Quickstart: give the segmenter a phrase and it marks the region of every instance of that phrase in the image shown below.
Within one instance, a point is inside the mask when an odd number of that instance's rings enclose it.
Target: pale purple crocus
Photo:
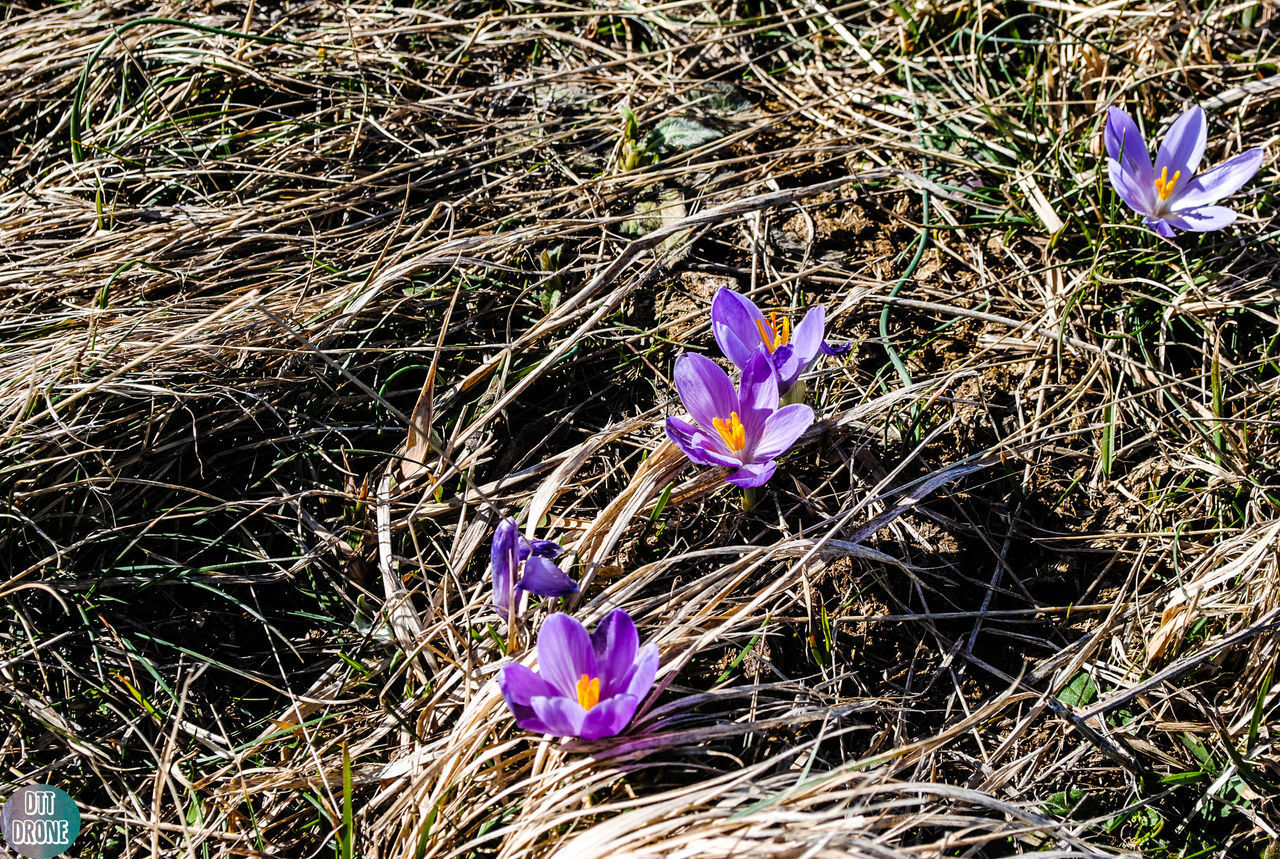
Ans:
[[[503,617],[508,617],[519,604],[520,593],[524,591],[545,597],[567,596],[577,591],[577,583],[552,562],[564,552],[556,542],[547,540],[529,540],[520,534],[514,519],[504,518],[497,527],[491,547],[491,565],[493,580],[493,605]]]
[[[519,663],[505,666],[499,678],[499,687],[520,728],[549,735],[577,737],[590,740],[618,735],[632,719],[644,695],[651,689],[659,666],[659,652],[653,643],[639,649],[636,626],[626,610],[614,609],[589,636],[583,624],[563,613],[552,614],[542,623],[537,642],[538,673]]]
[[[742,370],[761,346],[767,350],[778,379],[779,390],[784,394],[791,389],[803,372],[822,354],[833,356],[847,352],[851,346],[833,347],[825,342],[825,308],[821,305],[813,306],[793,330],[785,314],[780,320],[777,313],[771,313],[767,319],[757,305],[745,296],[727,288],[721,288],[712,300],[711,319],[714,338],[726,357]]]
[[[677,358],[674,374],[677,391],[697,426],[675,417],[666,419],[666,434],[694,463],[734,468],[727,481],[741,487],[757,487],[766,483],[776,470],[776,458],[789,449],[814,421],[814,413],[809,406],[797,403],[779,408],[779,389],[770,353],[761,345],[744,367],[737,392],[725,371],[705,356],[686,353]]]
[[[1235,221],[1237,214],[1233,209],[1213,204],[1236,191],[1257,173],[1264,156],[1262,148],[1250,149],[1203,173],[1197,174],[1206,144],[1206,127],[1203,109],[1195,105],[1176,119],[1162,141],[1153,167],[1149,157],[1146,143],[1132,118],[1120,108],[1109,108],[1104,133],[1110,181],[1121,199],[1134,211],[1144,216],[1144,224],[1165,238],[1173,238],[1177,229],[1198,232],[1210,231],[1226,227]]]

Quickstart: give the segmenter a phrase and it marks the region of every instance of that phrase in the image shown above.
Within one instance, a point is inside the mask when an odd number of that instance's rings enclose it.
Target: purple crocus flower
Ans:
[[[552,562],[562,554],[562,548],[553,541],[543,540],[531,541],[521,536],[514,519],[504,518],[497,526],[491,548],[491,565],[493,577],[493,605],[504,618],[510,615],[521,590],[545,597],[565,596],[578,591],[577,583]]]
[[[1206,144],[1206,128],[1203,110],[1196,105],[1182,114],[1172,125],[1160,145],[1154,167],[1150,160],[1146,144],[1133,119],[1120,108],[1109,108],[1104,133],[1110,181],[1118,194],[1131,209],[1144,216],[1144,224],[1166,238],[1174,237],[1176,229],[1200,232],[1215,230],[1230,225],[1238,216],[1234,210],[1213,204],[1236,191],[1259,171],[1264,155],[1262,148],[1251,149],[1204,173],[1196,175]]]
[[[779,409],[779,390],[770,354],[762,344],[745,364],[737,392],[727,373],[711,360],[701,355],[686,353],[677,358],[674,373],[676,386],[684,405],[698,426],[677,418],[666,419],[666,434],[694,463],[734,468],[727,481],[741,487],[757,487],[767,482],[777,468],[775,458],[790,448],[815,419],[812,409],[804,404],[792,404]]]
[[[537,652],[540,674],[521,664],[506,665],[498,681],[502,693],[520,728],[550,735],[595,739],[617,735],[629,723],[644,696],[653,685],[659,663],[658,649],[653,643],[639,649],[636,626],[627,612],[618,608],[607,615],[590,636],[580,622],[563,613],[552,614],[543,623],[538,635]]]
[[[822,354],[834,356],[848,351],[851,346],[831,347],[825,341],[825,309],[821,304],[812,307],[793,331],[785,315],[780,321],[774,312],[766,319],[761,310],[747,297],[727,288],[721,288],[712,300],[711,313],[713,335],[722,352],[739,368],[744,369],[755,353],[762,346],[767,350],[778,378],[780,392],[788,392],[803,372]]]

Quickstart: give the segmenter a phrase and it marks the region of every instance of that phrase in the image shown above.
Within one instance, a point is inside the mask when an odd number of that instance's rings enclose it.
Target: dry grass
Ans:
[[[76,855],[601,856],[1262,856],[1277,843],[1277,645],[1280,641],[1280,318],[1274,157],[1280,142],[1280,4],[1224,4],[698,3],[530,4],[40,3],[20,0],[2,12],[0,132],[8,157],[0,177],[0,408],[9,620],[0,649],[6,782],[59,784],[79,801],[86,821]],[[809,381],[820,422],[747,514],[713,471],[692,468],[662,437],[661,418],[678,410],[668,374],[680,350],[713,350],[706,307],[724,284],[780,309],[825,301],[835,336],[857,347]],[[503,514],[569,546],[584,596],[569,609],[587,623],[622,605],[663,651],[658,693],[621,739],[559,743],[516,730],[493,681],[507,658],[525,659],[541,613],[510,637],[485,606],[488,539]],[[1238,197],[1239,227],[1168,244],[1139,228],[1111,193],[1099,161],[1102,110],[1123,103],[1153,131],[1190,100],[1210,107],[1210,161],[1262,144],[1269,162]]]

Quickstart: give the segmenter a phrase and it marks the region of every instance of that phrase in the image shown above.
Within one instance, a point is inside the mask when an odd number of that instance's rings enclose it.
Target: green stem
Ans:
[[[922,260],[924,252],[927,246],[930,232],[930,191],[921,188],[922,218],[920,232],[917,237],[914,254],[906,269],[889,292],[889,299],[896,298],[900,290],[913,275]],[[881,343],[897,373],[905,386],[912,385],[912,379],[909,371],[891,342],[888,329],[888,322],[892,301],[885,304],[880,315],[879,324],[879,334]],[[919,405],[913,403],[911,421],[912,434],[918,436]],[[923,122],[917,105],[913,107],[917,124],[922,126]],[[913,81],[908,68],[906,72],[909,91],[914,91]],[[927,139],[921,142],[927,144]]]
[[[807,384],[802,381],[797,381],[780,399],[780,406],[804,402],[807,392]]]

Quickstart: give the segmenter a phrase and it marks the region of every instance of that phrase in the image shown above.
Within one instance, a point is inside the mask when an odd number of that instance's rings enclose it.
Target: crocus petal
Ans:
[[[554,730],[539,718],[533,710],[529,707],[527,715],[517,714],[515,715],[517,726],[524,730],[536,733],[555,736],[560,736],[559,732]]]
[[[625,690],[626,694],[642,699],[652,687],[659,665],[659,653],[656,645],[651,643],[646,645],[640,650]]]
[[[564,553],[564,549],[556,542],[551,540],[533,540],[528,541],[532,555],[546,558],[554,560],[559,557]]]
[[[493,584],[493,593],[492,604],[504,616],[510,612],[513,595],[513,579],[518,561],[518,544],[520,539],[517,526],[512,518],[504,518],[497,526],[491,546],[491,565]]]
[[[628,613],[621,609],[615,609],[601,621],[591,635],[592,643],[601,682],[600,698],[607,698],[626,689],[625,681],[634,666],[639,642],[636,627]]]
[[[514,595],[511,588],[503,588],[500,590],[497,585],[497,578],[495,575],[495,586],[491,605],[502,619],[506,619],[510,616]]]
[[[633,620],[626,610],[619,608],[611,611],[600,621],[591,635],[593,650],[595,654],[598,668],[602,674],[618,674],[624,672],[634,663],[638,647],[638,633]]]
[[[1159,235],[1165,238],[1171,239],[1176,236],[1176,232],[1163,217],[1158,217],[1148,216],[1144,218],[1144,225],[1152,229]]]
[[[793,386],[800,376],[816,359],[824,345],[825,319],[825,310],[820,304],[809,310],[793,331],[789,343],[776,349],[773,356],[780,391],[788,391]]]
[[[754,459],[771,460],[788,450],[813,422],[815,417],[813,410],[807,405],[797,403],[783,407],[768,417],[753,453]]]
[[[823,344],[825,330],[825,308],[821,305],[816,305],[810,309],[800,323],[795,327],[790,340],[790,344],[794,349],[802,364],[801,372],[814,362]]]
[[[1137,185],[1151,187],[1155,178],[1149,157],[1146,144],[1135,122],[1123,109],[1109,107],[1104,133],[1104,137],[1107,153],[1132,180]]]
[[[1193,106],[1182,114],[1172,125],[1161,143],[1154,167],[1153,179],[1167,169],[1170,180],[1177,171],[1181,171],[1180,182],[1189,181],[1198,168],[1206,145],[1206,125],[1203,110],[1198,106]]]
[[[1211,204],[1235,192],[1257,173],[1263,161],[1264,151],[1258,147],[1240,154],[1206,172],[1195,177],[1179,193],[1177,188],[1170,202],[1171,210],[1178,211]]]
[[[1237,212],[1229,208],[1218,206],[1202,206],[1202,207],[1166,214],[1165,221],[1172,227],[1184,230],[1198,232],[1205,232],[1223,228],[1233,223],[1237,217]]]
[[[838,346],[833,346],[824,340],[820,347],[820,352],[825,355],[831,357],[836,357],[841,356],[849,352],[853,346],[851,342]]]
[[[578,591],[578,583],[547,558],[534,555],[525,563],[523,577],[518,586],[531,593],[545,597],[563,597]]]
[[[1154,187],[1150,182],[1144,184],[1131,173],[1125,171],[1118,161],[1108,158],[1108,176],[1113,187],[1122,200],[1134,211],[1140,214],[1146,214],[1154,210],[1156,203],[1155,199],[1156,195]]]
[[[728,288],[720,288],[712,300],[711,315],[713,336],[725,356],[740,368],[744,368],[756,349],[762,342],[757,322],[764,319],[762,312],[750,299]]]
[[[603,700],[586,712],[576,735],[584,739],[596,739],[614,736],[621,732],[630,721],[638,706],[639,700],[631,695],[617,695],[607,700]]]
[[[642,699],[652,686],[658,667],[658,653],[656,645],[650,644],[639,650],[638,657],[623,675],[615,680],[612,685],[618,694],[629,694]]]
[[[749,488],[764,485],[772,476],[776,469],[776,461],[771,460],[766,462],[754,462],[745,464],[726,478],[728,482],[740,487]]]
[[[522,562],[532,555],[540,556],[552,559],[558,558],[565,551],[553,540],[530,540],[519,534],[518,541],[518,560]]]
[[[738,392],[738,413],[746,434],[748,450],[753,449],[753,443],[763,429],[765,419],[777,408],[779,400],[779,389],[772,358],[763,344],[754,353],[743,369]]]
[[[576,692],[574,698],[560,697],[538,697],[531,700],[532,707],[536,715],[545,725],[548,733],[554,735],[579,737],[587,711],[576,701]]]
[[[805,367],[804,363],[791,344],[786,344],[777,348],[771,355],[780,393],[787,391],[795,384]]]
[[[596,663],[590,637],[581,623],[564,613],[554,613],[544,621],[538,635],[537,654],[542,676],[561,694],[576,701],[578,682],[583,674],[597,678]],[[545,722],[546,717],[539,713]]]
[[[738,397],[726,372],[711,359],[698,354],[684,353],[675,361],[674,378],[677,390],[685,407],[700,426],[711,431],[714,418],[727,418],[731,412],[738,410]]]
[[[553,696],[557,694],[540,676],[525,666],[517,664],[505,666],[498,678],[500,690],[517,723],[522,729],[545,733],[550,732],[545,724],[537,716],[531,704],[533,698]]]
[[[536,697],[547,697],[559,694],[542,677],[525,665],[512,664],[504,667],[499,676],[499,688],[507,702],[513,709],[520,706],[531,709],[531,700]]]
[[[666,419],[665,426],[667,436],[672,440],[691,461],[701,465],[725,467],[736,467],[740,465],[740,459],[727,453],[727,449],[722,441],[680,419],[672,417]]]

